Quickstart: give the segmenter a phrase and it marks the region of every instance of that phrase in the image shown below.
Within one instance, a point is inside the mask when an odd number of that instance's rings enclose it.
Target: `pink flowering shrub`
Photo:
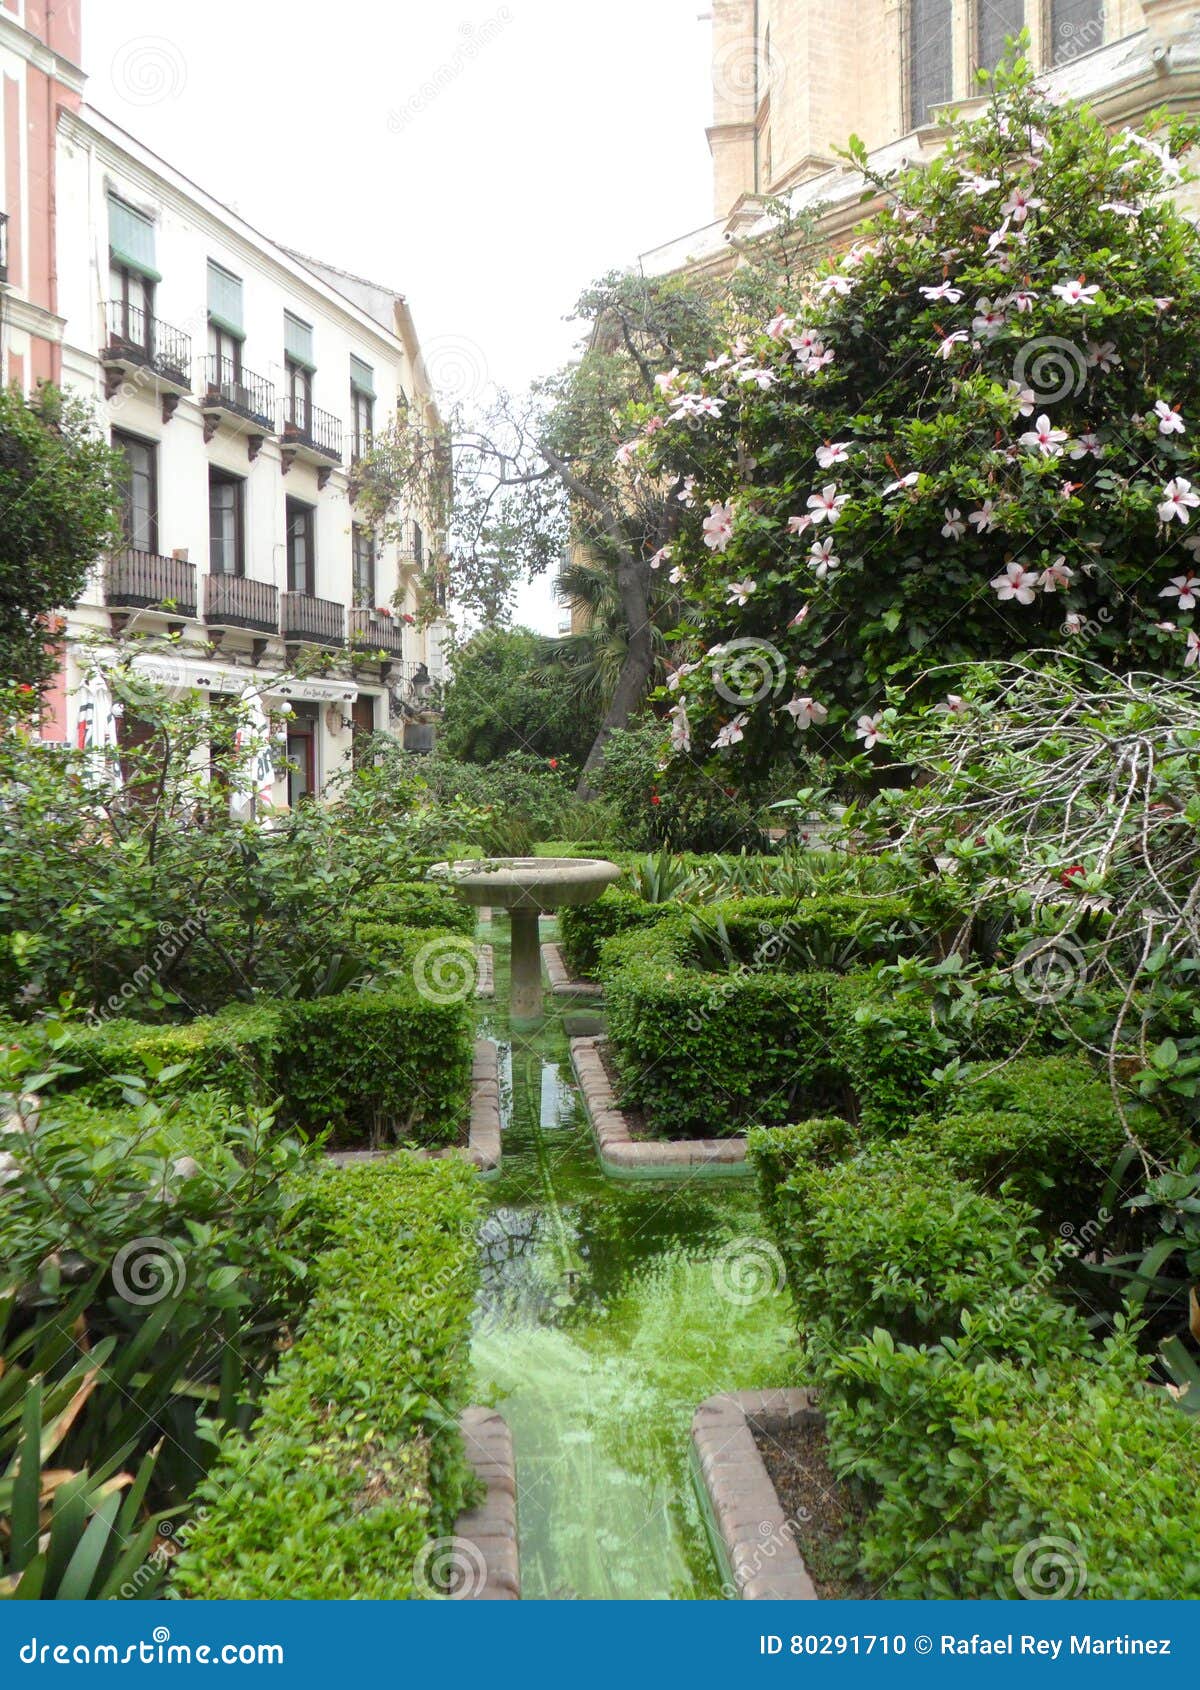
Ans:
[[[1200,126],[1164,119],[1146,136],[1107,132],[1086,110],[1048,105],[1022,65],[1001,74],[987,114],[960,126],[945,157],[885,180],[871,177],[859,143],[850,152],[886,202],[849,250],[831,257],[795,302],[691,372],[659,378],[663,400],[629,448],[643,474],[678,480],[679,534],[655,561],[690,597],[694,660],[672,678],[672,750],[703,759],[732,747],[760,763],[819,741],[869,753],[886,735],[885,690],[932,667],[1058,645],[1117,669],[1147,665],[1177,673],[1200,658],[1194,615],[1200,591],[1200,472],[1192,445],[1200,429],[1200,235],[1170,197],[1184,174],[1177,158],[1200,139]],[[721,678],[730,655],[751,643],[771,652],[770,684],[745,697]]]

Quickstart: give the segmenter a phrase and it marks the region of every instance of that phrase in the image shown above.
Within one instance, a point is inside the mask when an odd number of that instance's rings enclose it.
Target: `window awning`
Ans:
[[[353,390],[362,394],[373,401],[376,397],[373,382],[373,368],[362,360],[351,354],[350,361],[351,385]]]
[[[111,193],[108,198],[110,256],[112,260],[156,282],[161,280],[161,275],[155,267],[155,228],[151,219]]]
[[[208,269],[207,297],[209,322],[239,339],[244,337],[243,318],[243,285],[241,279],[209,259]]]
[[[316,369],[313,350],[313,330],[311,326],[285,310],[284,317],[284,334],[285,352],[288,357],[311,371]]]

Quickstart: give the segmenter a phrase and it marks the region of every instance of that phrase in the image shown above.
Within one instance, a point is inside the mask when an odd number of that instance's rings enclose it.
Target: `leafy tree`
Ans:
[[[525,628],[484,630],[455,652],[452,679],[445,692],[440,739],[442,748],[450,757],[485,765],[515,752],[579,765],[587,755],[599,717],[599,709],[582,710],[578,691],[568,675],[547,665],[548,640]]]
[[[79,400],[46,385],[28,400],[14,387],[0,391],[0,678],[27,686],[43,685],[54,668],[54,656],[47,648],[46,616],[77,601],[84,588],[88,570],[105,547],[116,540],[120,457],[98,436],[91,410]]]
[[[1000,70],[987,114],[960,126],[946,155],[924,168],[876,177],[859,142],[850,151],[886,207],[790,308],[729,347],[708,371],[673,383],[662,424],[650,414],[636,455],[646,477],[680,476],[688,516],[670,556],[696,603],[694,660],[673,710],[675,745],[705,759],[736,744],[752,760],[841,732],[874,749],[886,685],[930,668],[1059,642],[1115,666],[1195,663],[1200,644],[1192,613],[1200,587],[1189,433],[1200,425],[1200,235],[1169,196],[1183,175],[1176,158],[1200,137],[1198,126],[1162,119],[1149,137],[1108,133],[1086,109],[1048,105],[1022,62]]]

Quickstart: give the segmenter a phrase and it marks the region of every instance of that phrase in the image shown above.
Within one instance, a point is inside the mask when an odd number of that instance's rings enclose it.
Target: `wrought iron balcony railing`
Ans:
[[[184,617],[195,617],[197,608],[196,565],[180,559],[129,547],[112,554],[107,561],[105,571],[105,599],[110,608],[158,609]]]
[[[0,211],[0,284],[7,283],[8,279],[8,245],[7,236],[8,214]]]
[[[279,629],[279,593],[274,585],[243,576],[224,573],[209,573],[205,579],[205,621],[213,627],[243,629],[265,634],[276,634]]]
[[[133,364],[150,370],[183,389],[190,389],[192,361],[191,337],[184,331],[176,328],[141,308],[122,300],[111,300],[108,305],[107,317],[108,339],[102,357],[105,363]]]
[[[284,640],[290,643],[307,643],[331,646],[345,645],[345,608],[340,602],[324,600],[301,592],[289,591],[280,595],[280,631]]]
[[[285,397],[282,408],[280,431],[283,446],[304,447],[332,462],[340,462],[342,451],[342,423],[338,417],[314,406],[303,395],[296,394]]]
[[[202,404],[206,411],[221,411],[257,425],[267,432],[272,431],[275,408],[275,388],[271,382],[246,369],[234,359],[209,355],[205,361],[205,390]]]
[[[403,635],[403,624],[389,618],[381,617],[368,608],[353,608],[350,612],[350,644],[360,649],[382,651],[390,657],[402,658],[404,650]]]

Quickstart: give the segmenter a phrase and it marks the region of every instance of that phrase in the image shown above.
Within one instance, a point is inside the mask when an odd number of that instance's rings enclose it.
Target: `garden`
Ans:
[[[417,1598],[1174,1598],[1200,1595],[1200,683],[1190,431],[1199,424],[1200,236],[1172,199],[1200,134],[1175,119],[1114,136],[1077,109],[1046,106],[1019,60],[997,72],[991,103],[923,168],[863,184],[881,207],[844,252],[783,267],[761,254],[716,302],[666,290],[633,360],[603,341],[548,397],[545,462],[574,464],[564,519],[592,549],[567,578],[587,630],[556,641],[497,625],[460,644],[435,754],[417,758],[379,734],[324,797],[261,825],[235,805],[255,710],[171,696],[119,661],[106,680],[142,731],[121,765],[38,739],[28,675],[5,691],[0,739],[0,1591],[16,1599]],[[515,998],[504,870],[537,887],[551,861],[601,864],[585,901],[541,905],[542,1009]],[[480,1455],[478,1410],[504,1418],[508,1456]],[[497,883],[492,905],[455,893],[457,861]],[[472,1154],[478,1112],[495,1115],[497,1154]],[[612,282],[588,306],[607,321],[631,302]],[[545,524],[545,478],[529,472],[527,518]],[[459,521],[482,508],[477,453]]]

